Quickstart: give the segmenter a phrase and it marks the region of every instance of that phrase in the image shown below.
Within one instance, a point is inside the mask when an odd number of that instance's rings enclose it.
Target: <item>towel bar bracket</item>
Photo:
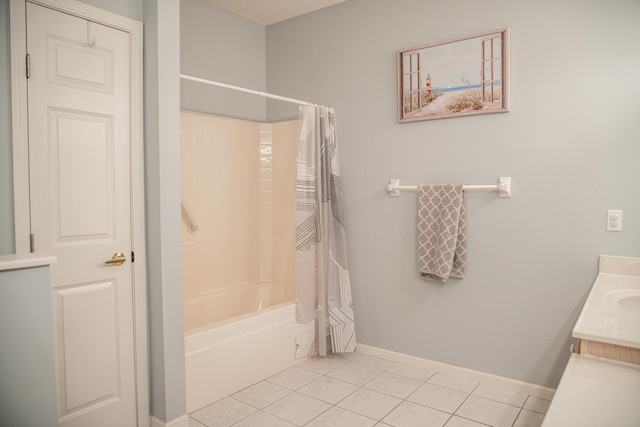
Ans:
[[[511,197],[511,177],[499,177],[497,185],[464,185],[463,188],[465,191],[474,190],[479,190],[498,191],[498,197],[505,198]],[[400,179],[390,179],[389,183],[387,186],[387,191],[391,197],[397,197],[400,195],[400,191],[404,190],[413,191],[417,191],[418,186],[400,186]]]
[[[390,196],[397,197],[399,197],[400,193],[399,183],[400,179],[390,179],[390,181],[387,187],[387,191],[388,191]]]
[[[511,196],[511,177],[501,177],[499,178],[498,189],[498,197],[505,198],[510,198]]]

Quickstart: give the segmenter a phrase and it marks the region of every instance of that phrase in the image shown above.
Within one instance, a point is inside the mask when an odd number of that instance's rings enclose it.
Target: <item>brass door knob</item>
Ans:
[[[126,260],[126,256],[122,253],[118,252],[114,253],[111,259],[105,261],[105,264],[114,266],[118,266],[123,264]]]

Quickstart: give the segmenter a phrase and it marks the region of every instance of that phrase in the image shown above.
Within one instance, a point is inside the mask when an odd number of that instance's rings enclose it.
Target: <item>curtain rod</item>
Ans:
[[[293,103],[300,105],[317,107],[319,105],[308,102],[263,92],[223,83],[204,79],[187,75],[180,74],[180,78],[186,80],[197,82],[225,88],[238,91],[252,94],[264,97],[283,101]]]

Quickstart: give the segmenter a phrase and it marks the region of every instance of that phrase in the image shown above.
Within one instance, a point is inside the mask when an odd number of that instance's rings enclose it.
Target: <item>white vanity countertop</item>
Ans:
[[[608,426],[633,427],[640,426],[640,366],[587,355],[572,354],[561,379],[542,427],[597,427]],[[573,331],[573,337],[636,348],[640,348],[640,258],[604,256],[600,255],[599,272]]]
[[[27,254],[20,254],[0,255],[0,271],[5,271],[26,268],[30,268],[50,265],[57,262],[57,257],[50,255],[34,253]]]
[[[566,427],[570,426],[591,427],[615,426],[624,427],[640,426],[640,366],[597,358],[587,355],[572,354],[543,423],[542,427]]]
[[[573,337],[578,338],[635,348],[640,348],[640,258],[600,256],[599,273],[573,330]]]

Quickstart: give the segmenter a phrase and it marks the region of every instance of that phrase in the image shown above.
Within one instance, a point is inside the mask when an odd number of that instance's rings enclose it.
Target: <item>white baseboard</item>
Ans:
[[[169,422],[162,421],[155,417],[151,416],[150,419],[151,423],[150,427],[189,427],[189,418],[186,414],[182,416]]]
[[[497,387],[506,388],[525,394],[544,399],[550,400],[554,397],[555,390],[550,388],[494,375],[473,370],[454,366],[384,349],[361,344],[357,344],[356,351],[363,354],[381,358],[412,366],[420,367],[446,374],[476,381],[480,383]]]

